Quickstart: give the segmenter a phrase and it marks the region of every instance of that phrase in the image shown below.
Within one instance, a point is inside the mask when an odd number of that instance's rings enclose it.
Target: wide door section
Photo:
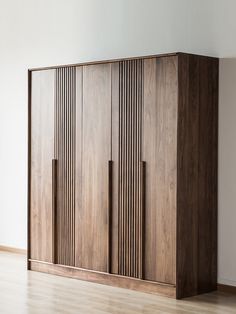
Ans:
[[[120,275],[173,284],[175,283],[175,255],[176,229],[175,225],[176,213],[176,144],[177,122],[177,58],[157,58],[122,61],[113,65],[112,69],[112,157],[113,161],[112,242],[112,272]]]
[[[77,129],[77,154],[76,158],[77,174],[76,192],[78,193],[76,200],[76,266],[83,268],[105,272],[109,271],[109,171],[109,167],[111,156],[111,64],[102,64],[100,65],[89,65],[77,69],[77,100],[78,108],[76,125]]]
[[[144,268],[145,279],[153,281],[175,284],[176,280],[176,199],[177,137],[177,117],[178,99],[177,79],[178,75],[177,66],[177,56],[165,58],[154,58],[144,60],[144,67],[143,71],[144,79],[144,94],[143,99],[144,103],[143,114],[143,131],[142,156],[146,163],[145,218],[145,245]]]

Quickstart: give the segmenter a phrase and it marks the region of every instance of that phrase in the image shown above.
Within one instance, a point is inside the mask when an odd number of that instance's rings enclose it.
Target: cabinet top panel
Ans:
[[[104,60],[100,60],[94,61],[84,62],[73,64],[68,64],[51,66],[34,68],[30,68],[27,70],[32,71],[40,71],[44,70],[60,68],[65,67],[81,66],[97,64],[106,63],[112,63],[121,61],[125,60],[144,59],[153,58],[157,58],[173,56],[177,56],[181,54],[184,55],[192,55],[194,54],[190,54],[181,52],[176,52],[174,53],[169,53],[153,55],[140,56],[132,57],[120,58],[116,59]],[[200,57],[205,57],[215,59],[219,59],[217,58],[208,56],[198,55]]]

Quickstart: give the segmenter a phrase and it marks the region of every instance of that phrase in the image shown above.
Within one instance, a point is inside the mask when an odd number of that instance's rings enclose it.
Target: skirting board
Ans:
[[[73,278],[107,285],[139,291],[149,293],[165,296],[172,298],[176,298],[176,287],[173,285],[158,283],[149,281],[145,281],[140,279],[127,277],[111,274],[83,269],[67,266],[49,263],[45,263],[38,261],[30,260],[28,264],[30,270],[51,274]]]
[[[219,291],[227,293],[236,294],[236,286],[227,285],[223,284],[218,284],[218,291]]]
[[[2,251],[12,253],[24,255],[27,255],[27,250],[18,248],[11,247],[5,246],[1,246],[0,244],[0,251]]]

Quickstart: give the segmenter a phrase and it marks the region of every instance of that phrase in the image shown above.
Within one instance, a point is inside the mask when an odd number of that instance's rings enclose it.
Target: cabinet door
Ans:
[[[89,65],[77,69],[77,88],[76,143],[77,147],[76,166],[77,167],[76,176],[76,266],[99,271],[108,271],[109,266],[108,257],[108,242],[109,238],[108,233],[108,163],[111,157],[111,64],[103,64],[99,65]]]
[[[75,126],[76,120],[75,114],[76,110],[76,71],[75,67],[66,67],[56,69],[55,78],[55,141],[55,158],[57,161],[57,185],[57,198],[55,214],[55,263],[71,266],[75,266],[75,168],[76,140],[75,142],[76,128]]]
[[[150,280],[174,284],[176,280],[176,263],[175,259],[176,253],[176,178],[177,148],[177,106],[178,102],[177,81],[177,57],[170,57],[147,59],[144,62],[144,98],[143,121],[143,144],[142,151],[143,159],[146,163],[145,218],[145,246],[144,269],[145,279]]]
[[[143,278],[143,257],[145,253],[143,245],[144,230],[143,225],[144,208],[143,187],[143,165],[141,153],[143,96],[143,60],[127,60],[114,64],[112,68],[112,142],[113,178],[112,185],[113,189],[112,200],[112,264],[111,271],[120,275],[139,278]]]
[[[31,82],[32,86],[31,107],[31,156],[29,168],[31,169],[30,186],[30,258],[36,260],[48,262],[52,262],[52,165],[54,141],[53,142],[54,124],[54,70],[47,70],[32,72],[32,78]]]

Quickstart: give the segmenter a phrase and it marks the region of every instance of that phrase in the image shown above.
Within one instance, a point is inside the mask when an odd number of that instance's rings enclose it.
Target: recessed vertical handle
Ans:
[[[145,235],[145,206],[146,200],[145,202],[146,188],[146,162],[141,160],[140,165],[140,202],[139,223],[139,235],[140,237],[139,242],[140,240],[139,253],[139,278],[142,279],[144,278],[144,265],[145,247],[145,243],[144,239]]]
[[[109,160],[108,163],[108,210],[107,214],[108,232],[108,253],[107,268],[107,272],[110,273],[111,273],[111,254],[112,254],[111,250],[112,242],[111,244],[112,237],[111,233],[112,215],[112,167],[113,163],[112,160]]]
[[[56,159],[52,159],[52,261],[55,265],[57,262],[57,161]]]

